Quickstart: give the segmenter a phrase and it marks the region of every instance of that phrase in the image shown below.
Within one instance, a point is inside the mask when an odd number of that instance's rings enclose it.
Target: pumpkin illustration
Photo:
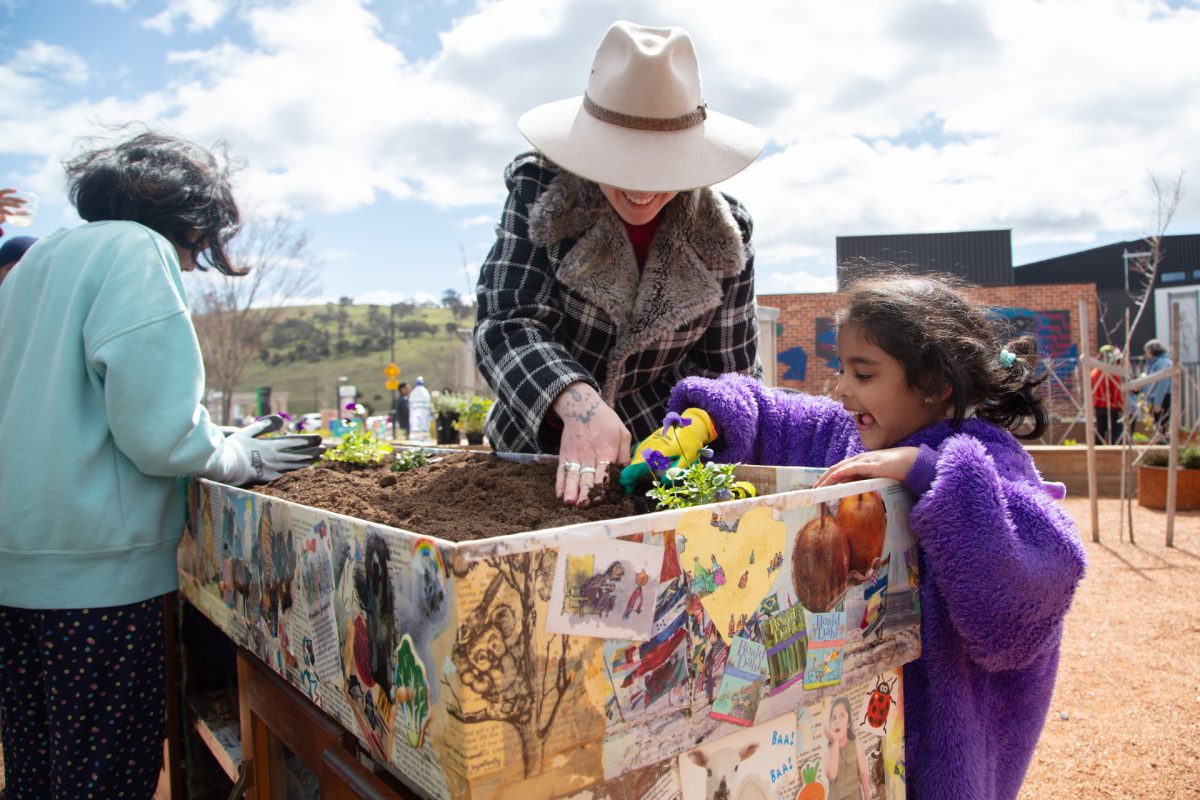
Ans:
[[[847,585],[850,558],[848,543],[833,514],[829,513],[826,504],[821,504],[819,517],[806,524],[797,534],[792,556],[793,582],[798,600],[810,611],[823,612],[831,609],[843,593]]]
[[[884,502],[879,492],[873,491],[840,499],[836,519],[839,528],[847,540],[850,556],[849,569],[863,575],[867,573],[875,560],[882,555],[887,522]]]

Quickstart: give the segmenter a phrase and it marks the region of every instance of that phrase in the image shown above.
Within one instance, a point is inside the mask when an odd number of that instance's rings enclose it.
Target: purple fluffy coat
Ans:
[[[1045,492],[1030,456],[1009,432],[984,421],[969,419],[956,431],[945,421],[925,428],[895,446],[926,446],[937,452],[933,480],[914,507],[908,521],[921,546],[921,657],[904,668],[906,712],[905,745],[909,796],[927,800],[1009,800],[1017,796],[1046,717],[1056,677],[1063,621],[1087,563],[1073,521]],[[769,390],[751,379],[733,375],[714,379],[685,378],[672,392],[670,410],[699,407],[709,412],[720,437],[713,446],[717,460],[793,466],[828,466],[864,450],[852,417],[831,399]]]

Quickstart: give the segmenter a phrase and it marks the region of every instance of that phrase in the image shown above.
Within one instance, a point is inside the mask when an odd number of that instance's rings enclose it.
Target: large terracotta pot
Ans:
[[[1138,470],[1138,488],[1137,497],[1139,505],[1152,509],[1165,510],[1166,504],[1169,468],[1139,465]],[[1177,475],[1176,506],[1177,510],[1200,510],[1200,469],[1179,469]]]

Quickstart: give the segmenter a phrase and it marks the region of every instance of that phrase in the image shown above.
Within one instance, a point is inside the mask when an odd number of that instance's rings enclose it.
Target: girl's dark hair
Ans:
[[[1032,429],[1018,436],[1029,440],[1041,436],[1049,421],[1042,399],[1035,390],[1045,378],[1036,376],[1036,342],[1029,336],[1004,341],[999,328],[1000,321],[986,306],[968,299],[963,291],[971,286],[949,276],[885,272],[853,282],[844,292],[844,304],[836,318],[837,326],[860,325],[866,339],[903,364],[908,385],[924,393],[937,394],[948,386],[954,411],[952,426],[959,427],[971,409],[973,416],[1013,431],[1030,421]]]
[[[191,253],[201,270],[200,255],[206,253],[208,262],[226,275],[241,275],[247,271],[233,266],[226,253],[226,244],[239,231],[240,215],[231,190],[228,165],[219,163],[211,152],[184,139],[149,130],[116,145],[89,150],[65,163],[71,200],[84,221],[119,220],[135,221],[150,228]]]

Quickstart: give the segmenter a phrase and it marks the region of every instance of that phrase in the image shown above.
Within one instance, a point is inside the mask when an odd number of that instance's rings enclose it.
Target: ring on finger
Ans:
[[[569,472],[577,472],[581,471],[581,464],[577,462],[569,462],[564,463],[564,468]]]
[[[596,472],[596,468],[591,466],[587,466],[580,469],[581,474],[593,474]]]

